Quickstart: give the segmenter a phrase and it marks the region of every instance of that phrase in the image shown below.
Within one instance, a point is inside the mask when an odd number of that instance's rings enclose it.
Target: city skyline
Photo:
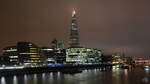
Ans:
[[[75,7],[79,17],[78,22],[80,38],[80,42],[82,46],[86,47],[97,48],[103,50],[112,50],[118,48],[127,48],[127,55],[132,56],[146,55],[150,55],[149,50],[150,52],[149,43],[150,42],[149,35],[149,16],[150,12],[149,11],[149,1],[130,0],[122,1],[118,0],[112,1],[99,1],[95,0],[91,2],[90,0],[86,1],[78,1],[80,0],[74,1],[42,1],[38,0],[36,1],[30,0],[32,1],[3,1],[0,5],[1,5],[0,24],[1,31],[0,34],[0,52],[2,52],[2,48],[16,43],[19,41],[25,41],[32,42],[38,45],[43,46],[50,46],[50,42],[55,38],[64,41],[68,45],[69,39],[71,18],[72,8]]]

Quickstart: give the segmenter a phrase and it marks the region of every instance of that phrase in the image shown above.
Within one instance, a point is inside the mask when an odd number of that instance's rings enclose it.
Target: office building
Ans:
[[[3,62],[3,64],[8,65],[18,65],[19,63],[19,54],[16,46],[9,46],[5,48],[3,48],[2,54],[3,52],[2,57],[3,58],[1,58]]]
[[[21,65],[28,66],[38,66],[42,64],[43,62],[43,58],[40,51],[40,48],[34,44],[29,42],[19,42],[17,43],[17,47],[19,54],[19,62]]]

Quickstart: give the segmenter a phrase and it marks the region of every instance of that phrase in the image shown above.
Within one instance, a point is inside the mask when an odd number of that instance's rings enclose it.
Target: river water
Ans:
[[[129,70],[124,70],[122,69],[116,70],[102,71],[98,69],[90,70],[85,70],[81,73],[73,74],[65,74],[58,72],[44,73],[40,74],[24,75],[16,76],[0,77],[0,84],[150,84],[150,70],[145,70],[141,68],[135,68],[137,69]]]

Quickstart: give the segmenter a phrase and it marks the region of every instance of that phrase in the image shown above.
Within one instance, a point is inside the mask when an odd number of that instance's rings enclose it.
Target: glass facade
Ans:
[[[20,63],[21,64],[22,64],[26,66],[36,66],[40,65],[43,61],[43,57],[41,55],[40,49],[35,45],[31,43],[27,42],[18,42],[17,44],[17,48],[19,53],[20,61],[19,59]]]
[[[88,48],[70,48],[66,49],[66,62],[69,63],[77,63],[79,64],[82,63],[80,64],[85,63],[99,63],[101,60],[101,51],[96,49]]]
[[[42,49],[41,47],[41,51],[43,55],[43,56],[45,59],[44,63],[49,64],[60,63],[64,63],[66,58],[66,54],[65,49],[59,49],[61,48],[55,49],[43,47]]]
[[[18,51],[16,46],[10,46],[3,49],[3,57],[2,61],[3,61],[5,65],[15,65],[19,64],[19,58],[18,54],[19,56]]]
[[[76,13],[75,10],[73,10],[72,15],[72,20],[71,27],[70,40],[70,47],[79,47],[80,46],[79,41],[79,36],[77,28],[78,28],[77,23]]]

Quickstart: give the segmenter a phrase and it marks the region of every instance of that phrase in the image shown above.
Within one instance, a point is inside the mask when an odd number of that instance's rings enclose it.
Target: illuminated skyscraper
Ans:
[[[77,28],[78,26],[77,25],[77,21],[76,12],[77,11],[73,10],[72,15],[72,22],[71,27],[70,40],[70,47],[74,48],[79,47],[80,47],[79,38],[79,36]]]
[[[82,64],[86,63],[84,64],[89,63],[99,63],[101,60],[101,55],[102,55],[100,50],[91,48],[85,48],[80,46],[79,39],[78,28],[77,23],[77,19],[76,12],[77,11],[73,10],[72,15],[72,22],[71,26],[70,41],[70,47],[66,49],[66,63],[70,63],[69,64],[71,63]]]

